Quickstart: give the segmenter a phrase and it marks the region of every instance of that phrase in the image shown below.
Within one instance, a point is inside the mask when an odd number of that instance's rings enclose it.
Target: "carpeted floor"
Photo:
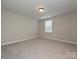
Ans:
[[[55,40],[41,39],[32,39],[34,40],[23,41],[25,42],[20,42],[18,43],[5,46],[2,47],[2,52],[1,50],[2,54],[1,52],[2,56],[1,54],[2,58],[0,59],[76,59],[76,50],[77,46],[75,45],[62,42],[54,41]]]

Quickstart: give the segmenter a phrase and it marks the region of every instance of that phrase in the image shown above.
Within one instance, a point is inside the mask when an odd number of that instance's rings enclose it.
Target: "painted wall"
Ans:
[[[38,34],[38,21],[29,17],[23,16],[13,12],[6,10],[2,10],[1,13],[1,41],[2,45],[9,43],[16,42],[22,40],[26,40],[34,38],[37,38]]]
[[[53,32],[51,33],[45,33],[45,31],[44,27],[45,29],[44,24],[45,26],[44,21],[46,20],[41,20],[40,23],[40,38],[46,38],[56,40],[63,41],[76,44],[77,37],[76,39],[77,36],[76,33],[77,35],[76,31],[77,33],[77,13],[75,12],[70,13],[61,15],[51,18],[51,19],[53,22]],[[49,20],[49,19],[48,18],[48,20]]]
[[[2,53],[1,54],[2,58],[0,59],[76,59],[76,45],[69,44],[62,42],[54,41],[54,40],[40,39],[32,39],[34,40],[23,41],[25,42],[20,42],[15,44],[9,45],[2,47]]]
[[[76,45],[68,44],[69,43],[60,42],[52,40],[48,40],[50,39],[54,39],[52,38],[59,39],[66,41],[72,42],[76,42],[76,13],[74,12],[75,13],[66,14],[62,16],[58,16],[51,19],[54,20],[54,31],[51,33],[45,33],[44,30],[44,21],[40,21],[40,23],[36,22],[38,21],[30,18],[31,17],[26,17],[15,13],[13,12],[2,10],[2,16],[1,23],[2,29],[1,27],[2,32],[1,30],[2,34],[1,32],[2,37],[1,40],[2,40],[2,44],[9,43],[7,42],[11,42],[15,41],[14,42],[19,40],[26,39],[27,41],[17,43],[5,46],[2,46],[1,55],[2,56],[1,59],[76,59]],[[39,39],[27,40],[27,39],[39,37],[38,36],[40,32],[40,38],[50,38],[48,39]],[[41,26],[39,27],[38,28],[38,23]]]

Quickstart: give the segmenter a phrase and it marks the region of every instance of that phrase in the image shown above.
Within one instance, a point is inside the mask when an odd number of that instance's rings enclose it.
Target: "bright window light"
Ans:
[[[46,21],[45,22],[45,32],[52,32],[52,20],[48,20]]]

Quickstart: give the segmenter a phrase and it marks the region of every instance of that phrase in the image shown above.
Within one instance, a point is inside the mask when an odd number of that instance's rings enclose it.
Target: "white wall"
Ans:
[[[53,21],[53,26],[54,24],[53,28],[53,32],[51,33],[45,33],[44,29],[45,31],[44,27],[45,29],[44,25],[44,21],[46,20],[41,20],[40,23],[40,38],[46,38],[56,40],[63,41],[71,43],[74,43],[75,44],[77,39],[76,36],[77,32],[76,34],[77,28],[77,15],[76,14],[78,13],[75,12],[70,13],[61,15],[51,18]]]
[[[13,12],[7,10],[3,10],[2,8],[1,15],[1,39],[2,45],[3,45],[16,42],[22,40],[26,40],[34,38],[37,38],[38,34],[38,24],[37,20],[33,19],[29,17],[23,16]]]

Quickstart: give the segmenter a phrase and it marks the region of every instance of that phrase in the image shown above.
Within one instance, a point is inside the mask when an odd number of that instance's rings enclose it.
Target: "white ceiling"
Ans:
[[[40,19],[44,18],[51,17],[65,13],[67,13],[73,11],[77,9],[77,5],[76,7],[77,1],[75,0],[2,0],[1,3],[2,9],[7,9],[11,11],[13,11],[20,14],[24,15],[29,16],[35,19]],[[46,9],[45,12],[41,13],[38,12],[37,9],[38,8],[40,7],[44,7]]]

